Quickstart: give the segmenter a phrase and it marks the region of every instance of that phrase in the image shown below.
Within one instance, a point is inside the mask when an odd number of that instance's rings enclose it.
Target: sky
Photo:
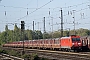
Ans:
[[[48,32],[52,31],[56,31],[60,29],[61,29],[61,24],[60,26],[61,21],[60,17],[61,17],[60,13],[61,14],[60,10],[62,9],[63,13],[63,29],[65,30],[69,28],[71,29],[69,30],[73,30],[74,29],[74,25],[76,30],[77,29],[82,28],[86,29],[90,29],[90,22],[89,24],[90,20],[90,0],[1,0],[0,5],[0,31],[5,31],[5,25],[8,25],[8,27],[11,31],[12,30],[14,29],[14,25],[17,24],[17,25],[20,29],[20,25],[21,21],[25,21],[25,29],[29,29],[32,30],[33,28],[33,20],[35,23],[35,30],[39,30],[43,31],[44,30],[43,27],[43,21],[45,16],[45,30]],[[27,13],[28,11],[28,15]],[[74,24],[75,21],[75,25]]]

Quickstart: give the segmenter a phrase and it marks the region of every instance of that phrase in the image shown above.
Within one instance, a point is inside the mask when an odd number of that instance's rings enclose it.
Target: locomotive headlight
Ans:
[[[77,43],[80,45],[82,43]]]
[[[74,43],[71,44],[74,45]]]

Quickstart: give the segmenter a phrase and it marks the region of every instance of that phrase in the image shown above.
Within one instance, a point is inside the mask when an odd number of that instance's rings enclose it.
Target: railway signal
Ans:
[[[24,35],[25,23],[24,21],[21,21],[21,36],[22,36],[21,40],[23,40],[23,50],[22,52],[23,56],[25,52],[24,49],[24,38],[25,40]]]
[[[25,28],[25,22],[23,21],[21,21],[21,30],[24,30]]]

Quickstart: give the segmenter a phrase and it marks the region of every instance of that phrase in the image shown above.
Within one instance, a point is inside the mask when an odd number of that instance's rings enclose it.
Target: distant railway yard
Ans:
[[[16,1],[9,0],[11,1],[4,0],[0,0],[0,38],[0,60],[90,60],[90,23],[90,0],[78,0],[78,2],[75,0],[71,1],[55,0],[47,0],[43,1],[39,0],[28,0],[26,1],[18,0],[18,2],[15,0]]]
[[[52,60],[77,60],[75,59],[82,60],[90,60],[90,52],[67,52],[59,51],[45,50],[33,49],[29,49],[25,48],[25,54],[29,54],[27,55],[32,54],[37,54],[39,56],[37,57],[46,58]],[[10,48],[4,47],[2,49],[8,50],[8,49],[10,50],[14,50],[22,53],[23,49],[21,48]]]

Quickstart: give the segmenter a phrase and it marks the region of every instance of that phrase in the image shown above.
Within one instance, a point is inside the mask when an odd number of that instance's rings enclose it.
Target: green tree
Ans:
[[[32,30],[27,30],[29,29],[25,30],[25,39],[28,40],[32,40]]]
[[[8,31],[8,25],[5,26],[5,31]]]
[[[43,37],[43,35],[41,31],[35,30],[36,31],[32,31],[32,38],[35,39],[42,39]]]
[[[46,39],[51,38],[51,35],[47,32],[46,32],[42,34],[42,38]]]
[[[55,38],[59,38],[61,36],[61,32],[59,31],[55,31],[53,34],[54,39]]]
[[[15,23],[13,34],[14,41],[20,41],[21,39],[21,34],[20,27],[19,29]]]

